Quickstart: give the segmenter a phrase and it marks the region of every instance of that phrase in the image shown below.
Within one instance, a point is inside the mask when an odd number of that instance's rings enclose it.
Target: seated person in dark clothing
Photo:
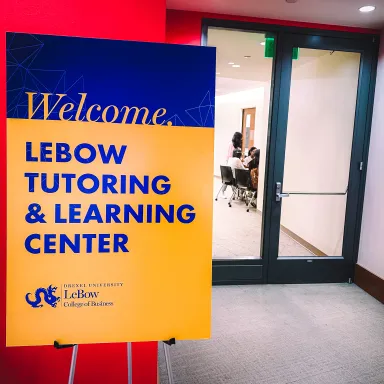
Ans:
[[[250,171],[251,170],[255,168],[258,168],[259,166],[260,154],[260,150],[258,149],[257,148],[254,152],[253,159],[248,163],[248,167]]]
[[[244,159],[243,163],[245,167],[248,167],[249,162],[253,160],[254,157],[257,150],[257,148],[255,147],[251,147],[248,152],[248,156]]]
[[[249,185],[249,189],[253,192],[253,196],[251,200],[251,205],[256,208],[257,206],[256,202],[255,197],[257,198],[259,172],[259,170],[260,150],[258,149],[257,148],[254,158],[249,162],[248,166],[250,173]]]

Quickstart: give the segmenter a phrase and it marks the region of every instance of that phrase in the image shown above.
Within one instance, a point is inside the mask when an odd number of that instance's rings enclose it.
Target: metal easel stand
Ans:
[[[60,349],[69,348],[73,347],[71,363],[69,376],[68,380],[68,384],[73,384],[74,382],[75,371],[77,358],[78,346],[77,344],[60,344],[59,342],[55,341],[54,342],[54,346],[56,349]]]
[[[171,339],[163,342],[165,357],[169,384],[174,384],[172,369],[170,355],[169,350],[170,346],[175,344],[176,342],[175,338]],[[133,383],[132,374],[132,344],[131,342],[127,342],[127,349],[128,371],[128,384],[132,384]]]
[[[54,348],[59,349],[69,348],[73,348],[72,355],[71,363],[68,381],[68,384],[74,384],[74,381],[76,365],[78,349],[78,344],[61,344],[57,341],[54,341]],[[168,376],[169,384],[174,384],[171,362],[169,350],[170,346],[176,343],[175,337],[171,339],[163,342]],[[132,343],[128,341],[127,346],[128,372],[128,384],[132,384]]]
[[[127,342],[127,350],[128,368],[128,384],[132,384],[133,380],[132,371],[132,344],[131,342]]]
[[[176,343],[175,337],[170,339],[166,341],[163,341],[164,352],[165,356],[167,370],[168,376],[168,380],[169,384],[174,384],[172,367],[171,363],[170,352],[170,346],[175,345]]]

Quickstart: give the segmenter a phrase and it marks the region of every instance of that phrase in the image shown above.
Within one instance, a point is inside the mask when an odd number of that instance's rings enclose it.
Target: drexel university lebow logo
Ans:
[[[51,307],[55,308],[60,300],[60,297],[55,296],[55,293],[57,289],[58,288],[51,285],[47,288],[37,288],[34,294],[35,296],[35,300],[31,300],[30,296],[32,296],[32,293],[27,293],[25,297],[26,300],[29,305],[34,308],[40,308],[44,306],[42,302],[44,298],[45,303],[50,305]],[[43,295],[43,299],[42,298]]]

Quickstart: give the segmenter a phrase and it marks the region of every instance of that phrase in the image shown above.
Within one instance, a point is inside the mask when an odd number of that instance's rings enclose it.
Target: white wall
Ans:
[[[256,107],[255,130],[255,146],[259,148],[257,138],[260,133],[263,116],[264,96],[264,88],[257,88],[255,89],[232,93],[225,95],[215,97],[215,142],[214,165],[214,172],[215,176],[220,176],[220,165],[225,164],[229,146],[231,142],[233,135],[236,131],[242,132],[242,110],[246,108],[251,108]]]
[[[263,88],[264,95],[263,102],[261,121],[259,125],[259,129],[255,133],[255,142],[259,144],[257,146],[260,150],[259,175],[258,186],[257,207],[262,213],[263,209],[264,190],[266,158],[268,134],[269,118],[270,90],[271,85],[270,82],[266,82]]]
[[[363,212],[363,216],[358,263],[359,265],[376,275],[384,279],[384,249],[383,245],[384,227],[384,163],[383,159],[384,147],[384,44],[382,43],[380,50],[376,88],[374,110],[368,162],[367,178]],[[381,38],[383,43],[384,37],[384,32]]]
[[[342,192],[347,189],[352,139],[353,134],[359,65],[360,55],[355,53],[335,52],[331,55],[328,51],[322,56],[312,58],[302,66],[300,60],[294,63],[289,112],[284,177],[284,191],[329,192]],[[326,254],[332,256],[341,255],[344,226],[346,196],[298,196],[292,195],[288,198],[283,199],[281,224]],[[303,49],[301,53],[305,57],[306,53]],[[312,53],[307,51],[308,56]]]

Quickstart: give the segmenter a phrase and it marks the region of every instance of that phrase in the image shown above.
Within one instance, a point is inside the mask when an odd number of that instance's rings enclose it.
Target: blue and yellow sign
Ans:
[[[53,36],[7,33],[7,346],[50,345],[56,340],[62,343],[87,343],[209,338],[210,334],[214,108],[215,49],[209,48]]]

